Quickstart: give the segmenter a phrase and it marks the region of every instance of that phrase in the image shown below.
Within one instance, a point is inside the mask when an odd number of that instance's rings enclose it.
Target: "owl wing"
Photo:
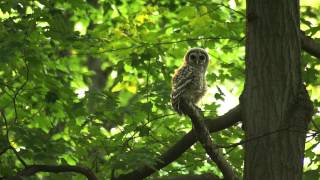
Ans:
[[[185,87],[189,85],[193,80],[194,78],[193,74],[193,70],[192,67],[188,66],[184,66],[186,67],[179,69],[177,73],[173,80],[173,90],[171,96],[172,99],[174,100],[178,98],[184,91],[185,93],[186,88]]]

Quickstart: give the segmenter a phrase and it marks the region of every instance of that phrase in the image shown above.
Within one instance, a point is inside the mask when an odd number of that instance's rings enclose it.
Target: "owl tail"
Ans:
[[[172,99],[171,103],[174,110],[180,115],[184,115],[186,113],[184,113],[182,108],[182,104],[181,104],[182,102],[180,98],[172,98]]]
[[[200,108],[193,103],[192,104],[189,100],[188,102],[187,100],[180,97],[181,98],[172,99],[172,101],[171,101],[173,109],[181,116],[182,115],[188,115],[186,114],[188,113],[183,111],[187,111],[182,107],[187,105],[183,104],[184,103],[186,103],[196,111],[202,112],[201,108]]]

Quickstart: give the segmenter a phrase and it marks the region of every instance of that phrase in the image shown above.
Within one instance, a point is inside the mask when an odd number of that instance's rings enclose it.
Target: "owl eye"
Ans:
[[[191,56],[190,54],[190,59],[193,60],[197,59],[196,58],[196,56],[192,54]]]
[[[205,60],[206,57],[204,55],[200,55],[199,58],[201,60]]]

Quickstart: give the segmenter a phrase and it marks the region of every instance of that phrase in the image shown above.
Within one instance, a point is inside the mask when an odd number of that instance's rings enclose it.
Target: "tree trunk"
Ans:
[[[247,0],[246,55],[246,79],[244,91],[240,99],[242,107],[242,114],[244,123],[245,137],[247,141],[245,145],[245,162],[244,179],[249,180],[265,179],[268,180],[278,179],[285,180],[301,180],[302,176],[304,152],[304,148],[307,126],[312,114],[312,106],[304,86],[301,78],[300,55],[299,22],[299,0]]]

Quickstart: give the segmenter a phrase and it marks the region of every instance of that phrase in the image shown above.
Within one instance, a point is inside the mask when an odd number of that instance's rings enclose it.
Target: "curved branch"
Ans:
[[[128,173],[113,179],[116,180],[139,180],[147,177],[158,170],[159,170],[166,166],[178,158],[196,142],[197,140],[194,134],[193,129],[185,135],[175,144],[158,158],[158,162],[152,167],[148,166],[144,166]],[[206,118],[205,123],[210,133],[220,131],[229,127],[235,124],[241,120],[240,107],[241,106],[237,106],[222,116],[214,118]]]
[[[20,177],[24,177],[33,175],[39,172],[45,172],[58,173],[73,172],[81,174],[87,177],[88,180],[98,180],[98,179],[93,172],[89,169],[82,167],[78,166],[60,165],[31,165],[27,167],[19,172],[18,172],[16,176],[5,178],[8,179],[23,179]]]
[[[300,31],[301,46],[305,51],[314,56],[318,58],[320,58],[320,44],[316,43],[315,40],[314,40],[310,37],[306,36],[304,32],[302,31]]]
[[[183,101],[182,105],[182,109],[185,114],[191,119],[193,126],[194,131],[197,138],[206,152],[209,156],[215,163],[221,171],[225,179],[232,180],[237,179],[233,168],[231,165],[224,157],[212,140],[208,129],[203,120],[203,115],[199,109],[192,103],[187,101]]]

